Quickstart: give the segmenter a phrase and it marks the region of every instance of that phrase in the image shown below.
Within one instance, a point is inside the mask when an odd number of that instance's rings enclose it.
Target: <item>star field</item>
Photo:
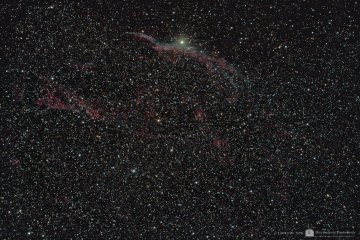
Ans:
[[[83,1],[54,1],[41,3],[29,0],[0,4],[1,75],[0,130],[0,239],[304,239],[306,229],[313,229],[315,233],[343,231],[347,238],[356,239],[359,233],[359,126],[359,4],[355,1],[330,1],[325,4],[318,1],[269,2],[259,1]]]

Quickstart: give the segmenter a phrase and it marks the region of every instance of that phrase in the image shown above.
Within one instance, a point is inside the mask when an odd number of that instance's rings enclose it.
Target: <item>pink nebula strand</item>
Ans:
[[[234,82],[234,78],[242,77],[238,72],[235,67],[227,63],[227,61],[223,58],[218,58],[212,57],[204,53],[204,51],[200,51],[193,47],[184,46],[177,44],[162,43],[158,41],[153,37],[142,33],[131,32],[127,32],[124,34],[133,35],[141,39],[145,39],[153,45],[152,47],[155,51],[160,52],[172,52],[176,54],[182,54],[186,55],[195,59],[200,63],[206,66],[209,70],[221,73],[222,76],[228,79],[233,88],[235,93],[239,92],[238,91],[238,85]]]

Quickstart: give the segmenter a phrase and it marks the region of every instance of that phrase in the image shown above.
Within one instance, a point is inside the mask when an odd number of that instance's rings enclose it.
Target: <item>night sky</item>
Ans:
[[[47,1],[23,0],[0,3],[0,239],[304,239],[306,229],[314,229],[315,236],[325,232],[348,231],[340,234],[354,240],[359,231],[359,123],[360,101],[359,77],[360,39],[359,29],[360,7],[358,1],[225,1],[197,1],[193,0],[125,1]]]

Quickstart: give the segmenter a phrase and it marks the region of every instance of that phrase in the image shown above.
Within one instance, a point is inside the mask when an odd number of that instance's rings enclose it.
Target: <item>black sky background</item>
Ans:
[[[359,121],[359,4],[355,1],[292,1],[180,1],[94,1],[39,3],[31,0],[1,4],[1,116],[0,155],[1,161],[0,236],[4,239],[281,239],[279,232],[314,230],[341,231],[358,231],[359,131],[357,126]],[[145,44],[123,36],[123,32],[142,32],[163,42],[170,42],[182,36],[211,56],[222,57],[238,69],[241,89],[236,103],[226,102],[228,92],[209,85],[206,79],[218,79],[194,61],[184,58],[171,62]],[[84,111],[52,109],[47,105],[39,106],[35,103],[46,94],[46,89],[50,89],[66,103],[65,92],[73,92],[90,102],[105,116],[102,120],[91,119]],[[119,101],[130,117],[126,120],[111,119],[106,114],[115,110]],[[152,104],[162,119],[160,123],[140,115]],[[192,113],[200,108],[206,111],[205,121],[197,121]],[[80,73],[76,69],[79,64],[92,64],[90,72]],[[216,146],[216,139],[227,140],[226,146]],[[191,100],[186,105],[177,101],[190,96]],[[43,78],[55,77],[53,83],[47,85]],[[139,50],[147,61],[137,60]],[[138,98],[144,99],[144,105],[135,105]],[[140,135],[146,130],[151,137]],[[20,98],[16,91],[24,92]],[[170,114],[175,105],[176,112]]]

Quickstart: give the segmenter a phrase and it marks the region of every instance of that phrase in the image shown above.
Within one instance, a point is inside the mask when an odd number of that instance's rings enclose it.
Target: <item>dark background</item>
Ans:
[[[1,161],[0,196],[0,239],[280,239],[278,232],[303,231],[307,229],[335,231],[357,231],[359,222],[358,199],[355,195],[359,190],[359,143],[358,116],[360,100],[358,83],[359,63],[359,4],[354,1],[218,1],[93,1],[40,3],[33,1],[1,3],[0,27],[1,51],[1,94],[0,157]],[[122,34],[127,31],[144,33],[166,43],[183,36],[194,46],[206,50],[208,56],[223,57],[242,74],[235,77],[240,89],[236,103],[226,101],[232,92],[218,85],[229,80],[213,73],[193,59],[186,57],[172,59],[172,53],[157,53],[149,44]],[[100,109],[100,119],[93,118],[83,109],[60,110],[45,104],[40,106],[37,101],[47,95],[47,90],[67,104],[71,104],[66,94],[70,92],[84,99],[92,109]],[[196,119],[193,113],[201,108],[206,114],[203,120]],[[146,113],[155,111],[161,122]]]

